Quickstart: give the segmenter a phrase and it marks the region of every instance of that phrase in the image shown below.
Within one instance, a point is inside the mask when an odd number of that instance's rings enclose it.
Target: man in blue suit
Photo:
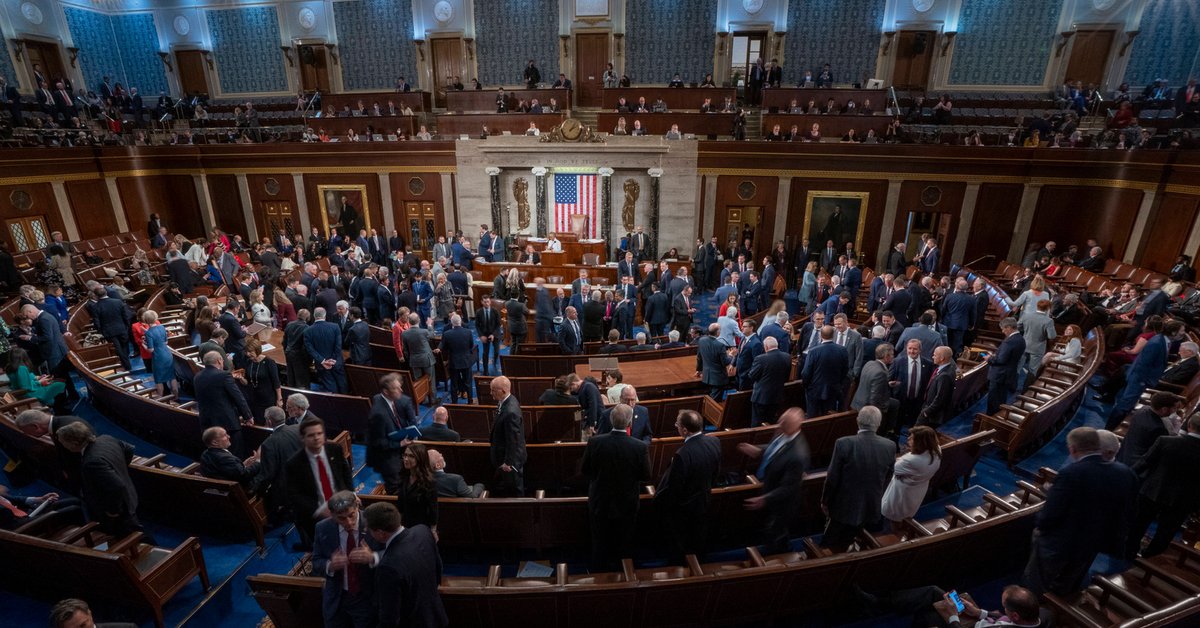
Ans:
[[[367,532],[365,518],[360,516],[360,501],[352,491],[339,491],[328,500],[329,516],[316,524],[312,555],[312,574],[323,579],[322,611],[326,627],[367,628],[374,625],[374,575],[371,570],[374,553],[379,547]]]
[[[697,347],[696,368],[696,375],[701,378],[703,384],[709,387],[710,395],[714,400],[721,401],[728,384],[728,377],[726,369],[732,362],[727,346],[718,339],[720,329],[717,323],[711,323],[707,329],[707,333],[699,339]]]
[[[1163,333],[1157,333],[1149,340],[1138,354],[1126,373],[1126,384],[1117,397],[1106,424],[1106,429],[1114,430],[1135,406],[1143,391],[1148,387],[1157,383],[1167,366],[1168,347],[1166,337]]]
[[[842,282],[845,291],[849,293],[852,302],[856,302],[861,288],[862,280],[862,270],[857,267],[857,262],[856,258],[852,257],[847,260],[848,267]]]
[[[976,304],[974,299],[968,291],[969,286],[966,278],[960,277],[955,280],[954,291],[943,299],[941,317],[947,329],[948,335],[948,343],[955,359],[961,354],[967,332],[976,325]]]
[[[834,316],[840,313],[844,313],[848,315],[852,314],[852,308],[850,302],[850,293],[846,291],[842,291],[829,297],[819,306],[818,310],[824,314],[827,320],[832,320]]]
[[[940,248],[938,248],[936,239],[930,238],[928,241],[926,250],[924,254],[920,259],[919,266],[922,272],[928,275],[935,273],[938,267],[940,254]]]
[[[468,247],[469,242],[464,237],[451,244],[451,256],[454,264],[464,268],[471,271],[472,267],[473,252]]]
[[[625,405],[633,410],[632,422],[629,428],[629,434],[632,438],[640,440],[649,445],[653,436],[649,423],[649,410],[644,406],[638,405],[638,398],[636,390],[633,386],[625,386],[621,391],[619,404]],[[597,423],[596,434],[603,434],[613,430],[611,414],[616,405],[603,410]]]
[[[1068,433],[1067,446],[1072,462],[1059,471],[1047,494],[1043,508],[1036,516],[1032,550],[1023,578],[1023,584],[1039,596],[1047,592],[1068,596],[1083,589],[1089,568],[1099,552],[1119,554],[1123,550],[1133,521],[1138,482],[1136,475],[1121,462],[1105,462],[1100,451],[1100,436],[1094,428],[1080,427]]]
[[[450,318],[451,328],[443,333],[440,346],[442,353],[447,359],[447,365],[450,377],[450,389],[452,401],[456,402],[460,393],[465,393],[468,403],[473,403],[473,397],[471,389],[471,369],[476,357],[474,337],[470,331],[462,326],[462,317],[458,314],[453,314]]]
[[[1016,319],[1008,317],[1000,322],[1001,331],[1006,335],[995,353],[986,357],[989,364],[988,378],[987,413],[994,414],[1000,409],[1000,405],[1007,402],[1008,395],[1017,388],[1019,366],[1025,350],[1025,340],[1018,332]]]
[[[572,306],[568,306],[565,311],[566,316],[561,326],[558,337],[560,348],[565,355],[574,355],[582,353],[582,340],[581,331],[576,308]]]
[[[750,390],[755,383],[750,377],[750,372],[757,357],[763,353],[763,338],[756,333],[758,326],[757,320],[748,319],[742,322],[742,331],[744,338],[739,348],[739,352],[735,358],[736,382],[738,391]]]
[[[901,327],[907,327],[912,323],[908,313],[913,302],[911,292],[905,289],[908,280],[901,276],[897,276],[893,281],[893,291],[891,295],[887,297],[879,309],[892,312],[895,320],[900,323]]]
[[[748,378],[754,383],[751,397],[752,407],[752,421],[755,426],[765,423],[774,422],[778,415],[784,385],[788,380],[791,370],[791,360],[789,354],[779,350],[776,338],[768,337],[762,341],[763,353],[754,359]]]
[[[816,417],[838,411],[845,395],[844,384],[850,371],[849,356],[847,349],[834,342],[834,326],[826,325],[820,329],[820,343],[808,351],[801,377],[806,384],[806,403],[808,416]]]
[[[371,408],[368,418],[367,464],[381,476],[388,494],[396,494],[400,488],[402,465],[402,454],[408,443],[391,439],[389,435],[398,430],[418,425],[419,420],[413,400],[403,393],[403,383],[400,374],[392,372],[385,375],[380,379],[380,393],[372,397]]]
[[[1149,282],[1149,290],[1138,307],[1134,310],[1134,328],[1131,333],[1136,335],[1141,333],[1145,322],[1150,316],[1163,316],[1170,302],[1170,297],[1162,290],[1163,280],[1157,277]]]
[[[884,274],[873,279],[871,284],[866,308],[868,313],[873,313],[880,309],[890,293],[894,276],[890,274]]]
[[[780,350],[786,353],[790,353],[791,343],[790,330],[784,326],[789,325],[789,318],[786,311],[779,311],[773,319],[768,318],[764,320],[759,330],[759,335],[764,338],[769,337],[775,338],[779,346]]]
[[[661,290],[658,282],[653,282],[650,287],[651,295],[646,299],[644,311],[644,321],[647,325],[650,337],[657,337],[664,334],[667,326],[671,320],[671,304],[667,294]]]
[[[129,353],[129,335],[132,318],[128,308],[122,300],[109,297],[104,287],[96,286],[92,292],[96,300],[89,308],[95,326],[105,339],[112,343],[122,367],[127,371],[132,370]]]
[[[341,329],[337,324],[326,320],[326,310],[319,307],[314,310],[314,322],[304,333],[305,347],[315,364],[318,382],[324,391],[343,394],[347,389],[342,348]]]

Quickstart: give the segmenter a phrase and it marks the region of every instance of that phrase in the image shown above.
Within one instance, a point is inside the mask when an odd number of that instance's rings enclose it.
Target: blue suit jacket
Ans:
[[[315,362],[319,364],[326,359],[333,358],[339,364],[343,364],[342,341],[342,335],[341,328],[335,323],[327,320],[312,324],[304,333],[304,343],[306,349]]]
[[[766,322],[758,329],[758,335],[762,337],[772,337],[777,340],[779,350],[789,354],[791,346],[791,340],[790,336],[786,330],[776,322]]]
[[[467,269],[471,269],[472,261],[472,253],[459,242],[456,242],[451,245],[451,255],[453,262],[457,265],[463,266]]]
[[[749,376],[756,358],[764,353],[763,343],[762,339],[757,333],[748,337],[743,342],[735,359],[736,373],[738,380],[738,390],[748,390],[754,383]]]
[[[337,522],[331,518],[326,518],[316,524],[313,542],[312,562],[313,576],[323,577],[323,606],[326,625],[332,625],[336,609],[338,609],[343,591],[343,571],[333,572],[332,576],[326,575],[329,562],[333,554],[341,548],[339,529]],[[358,582],[366,604],[371,604],[374,575],[369,567],[350,564],[349,569],[358,569]],[[365,542],[373,550],[380,549],[367,532],[365,518],[359,513],[359,542]]]
[[[752,368],[749,373],[749,379],[754,381],[751,399],[752,403],[763,404],[773,404],[778,402],[781,398],[784,385],[787,381],[791,371],[791,365],[790,354],[778,350],[763,353],[754,359]]]
[[[923,272],[927,274],[934,273],[937,268],[941,249],[940,247],[927,252],[921,261],[920,267]]]
[[[943,303],[942,321],[948,329],[957,330],[967,330],[973,328],[975,324],[976,305],[975,300],[970,294],[956,291],[946,297]]]
[[[1000,345],[997,351],[989,361],[988,381],[1006,382],[1007,386],[1012,390],[1017,385],[1018,367],[1025,350],[1025,339],[1018,333],[1014,333],[1006,338]]]
[[[1155,334],[1141,350],[1131,366],[1127,374],[1127,381],[1147,386],[1156,383],[1166,369],[1168,348],[1165,336],[1161,334]]]
[[[823,342],[809,351],[805,360],[802,376],[809,394],[815,394],[817,399],[827,400],[840,398],[845,392],[846,375],[850,370],[848,351],[843,347],[831,341]]]
[[[856,300],[862,283],[862,270],[856,266],[848,270],[842,284],[846,289],[850,291],[852,302]]]
[[[1047,495],[1043,509],[1037,514],[1036,525],[1040,533],[1039,541],[1063,560],[1091,560],[1097,552],[1113,552],[1122,549],[1131,524],[1138,484],[1137,476],[1126,466],[1120,462],[1105,463],[1100,455],[1092,455],[1070,464],[1060,470]]]
[[[472,333],[464,327],[455,327],[443,332],[440,346],[442,353],[447,356],[449,369],[469,369],[475,361],[474,346],[474,339]]]
[[[634,413],[633,420],[631,424],[631,434],[632,438],[640,440],[647,444],[651,443],[653,435],[649,425],[648,409],[640,405],[634,406]],[[611,412],[614,406],[610,406],[602,411],[597,424],[597,434],[607,433],[612,431]]]

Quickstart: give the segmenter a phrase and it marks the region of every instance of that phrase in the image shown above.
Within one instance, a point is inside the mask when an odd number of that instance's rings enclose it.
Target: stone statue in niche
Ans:
[[[523,231],[529,228],[531,219],[530,208],[528,197],[528,180],[524,177],[518,177],[513,183],[513,194],[514,200],[517,204],[518,222],[518,228]]]
[[[627,179],[624,184],[625,199],[622,211],[622,221],[625,232],[629,233],[633,232],[635,223],[635,212],[636,204],[640,195],[640,185],[635,179]]]

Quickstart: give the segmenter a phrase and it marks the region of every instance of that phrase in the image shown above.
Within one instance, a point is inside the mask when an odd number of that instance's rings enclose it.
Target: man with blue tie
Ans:
[[[1000,409],[1000,405],[1007,402],[1009,394],[1017,388],[1019,366],[1025,350],[1025,340],[1018,332],[1018,325],[1016,319],[1007,317],[1000,322],[1001,331],[1006,336],[998,348],[996,353],[988,356],[987,360],[989,365],[988,378],[987,413],[994,414]]]
[[[568,306],[565,311],[566,315],[559,333],[558,341],[561,351],[566,355],[576,355],[582,353],[582,337],[576,308],[572,306]]]
[[[761,458],[755,475],[763,484],[762,494],[746,500],[746,508],[750,510],[766,510],[765,544],[767,553],[781,553],[790,550],[790,530],[799,512],[801,483],[805,471],[809,464],[809,449],[805,439],[800,433],[805,414],[800,408],[789,408],[780,418],[775,438],[765,448],[744,442],[738,445],[738,450],[751,459]]]
[[[305,347],[315,364],[319,385],[327,392],[345,394],[347,388],[342,349],[342,330],[337,324],[326,320],[326,309],[318,307],[313,312],[314,322],[304,333]]]
[[[849,354],[846,348],[834,342],[834,326],[826,325],[820,329],[820,343],[809,350],[805,360],[801,379],[806,382],[806,398],[807,412],[815,416],[822,416],[839,410],[845,393],[844,384],[850,372]]]
[[[618,264],[618,279],[623,280],[626,276],[631,277],[636,281],[638,277],[639,270],[632,252],[626,251],[623,258]]]
[[[762,340],[763,353],[754,359],[748,377],[754,383],[751,397],[753,426],[773,422],[778,412],[784,385],[788,380],[791,370],[791,360],[789,354],[779,350],[777,340],[771,336]]]

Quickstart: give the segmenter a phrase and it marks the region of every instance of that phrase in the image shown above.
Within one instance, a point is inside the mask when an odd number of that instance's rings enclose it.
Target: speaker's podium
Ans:
[[[545,251],[547,239],[524,235],[516,235],[515,242],[517,249],[524,249],[526,244],[532,244],[536,250],[542,254],[542,265],[582,264],[599,265],[607,264],[607,248],[606,241],[599,239],[593,240],[580,238],[578,233],[572,232],[554,232],[561,245],[562,253],[549,253]]]

